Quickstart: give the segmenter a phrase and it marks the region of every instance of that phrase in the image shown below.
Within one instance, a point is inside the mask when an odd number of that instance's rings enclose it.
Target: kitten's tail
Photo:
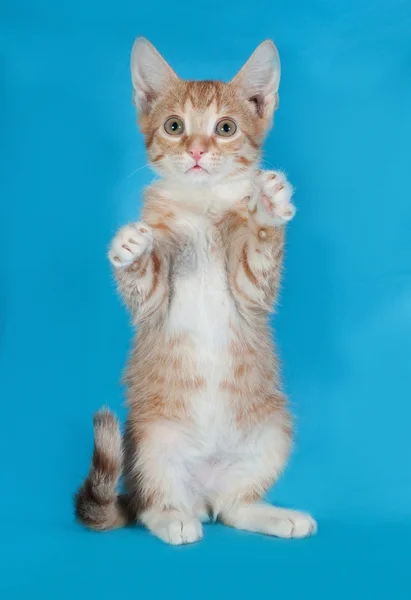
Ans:
[[[76,517],[84,524],[93,530],[104,530],[116,528],[123,526],[130,522],[124,500],[118,495],[117,484],[122,472],[122,437],[117,419],[110,411],[103,409],[96,413],[93,418],[94,432],[94,449],[89,474],[75,496],[75,509]]]

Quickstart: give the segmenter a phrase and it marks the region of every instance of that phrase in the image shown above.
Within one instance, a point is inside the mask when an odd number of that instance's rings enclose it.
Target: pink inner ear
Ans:
[[[135,96],[134,104],[139,105],[140,109],[142,113],[147,113],[149,112],[154,101],[156,100],[157,96],[155,92],[150,90],[144,92],[143,96],[140,100],[139,104],[138,101]]]
[[[261,95],[255,95],[248,99],[255,106],[256,112],[259,117],[263,117],[264,111],[264,101]]]

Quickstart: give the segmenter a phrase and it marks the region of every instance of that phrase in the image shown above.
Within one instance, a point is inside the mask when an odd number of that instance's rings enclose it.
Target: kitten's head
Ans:
[[[280,75],[280,63],[275,45],[269,40],[260,44],[240,71],[229,84],[218,81],[185,81],[179,78],[150,42],[143,38],[138,38],[132,48],[131,67],[135,103],[140,113],[140,126],[143,133],[149,158],[156,171],[165,177],[192,183],[213,184],[229,177],[233,177],[254,167],[260,156],[260,148],[265,135],[271,125],[274,110],[277,106]]]

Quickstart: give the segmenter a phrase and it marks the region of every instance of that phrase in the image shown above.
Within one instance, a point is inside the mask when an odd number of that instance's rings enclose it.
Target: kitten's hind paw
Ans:
[[[180,511],[170,510],[172,511],[163,511],[152,508],[143,513],[140,518],[141,520],[152,533],[165,542],[174,545],[190,544],[199,541],[203,536],[202,526],[200,521]]]

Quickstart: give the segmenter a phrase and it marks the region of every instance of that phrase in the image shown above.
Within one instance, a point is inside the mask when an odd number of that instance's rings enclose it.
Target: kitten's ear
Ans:
[[[271,40],[266,40],[259,45],[245,64],[230,83],[238,87],[244,97],[255,105],[257,114],[262,117],[270,118],[278,103],[278,91],[281,71],[279,55],[275,45]]]
[[[134,91],[133,98],[135,105],[143,112],[147,112],[154,100],[158,97],[171,81],[179,79],[176,74],[152,44],[146,38],[140,37],[135,40],[131,55],[131,72]]]

